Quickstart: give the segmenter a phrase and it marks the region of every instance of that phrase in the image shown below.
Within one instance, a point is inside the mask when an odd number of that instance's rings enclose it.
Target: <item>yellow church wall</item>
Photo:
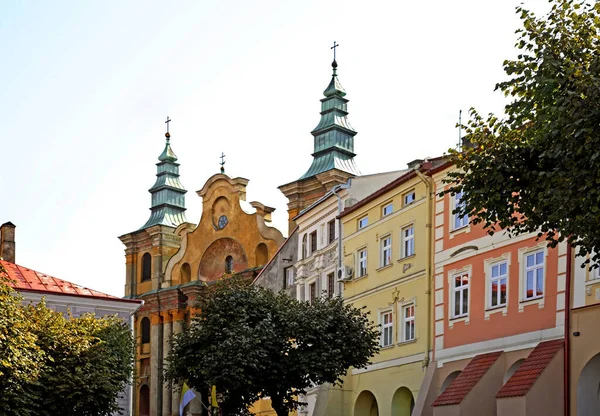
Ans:
[[[376,324],[383,324],[384,314],[392,313],[391,343],[384,345],[381,339],[381,352],[373,357],[367,369],[352,369],[346,383],[352,388],[352,408],[350,414],[357,416],[370,415],[376,405],[379,416],[394,415],[410,415],[411,401],[416,400],[424,375],[424,365],[429,354],[431,341],[430,308],[428,289],[427,262],[430,254],[428,228],[430,207],[425,183],[414,174],[403,176],[373,195],[351,207],[342,215],[344,264],[354,269],[353,279],[344,282],[344,297],[346,302],[358,307],[365,307]],[[405,255],[403,232],[412,225],[414,232],[414,254]],[[406,324],[404,316],[412,307],[414,311],[414,338],[405,336]],[[360,277],[359,250],[367,249],[367,274]],[[386,265],[383,261],[384,240],[391,236],[391,261]],[[368,226],[358,229],[358,221],[368,215]],[[405,204],[405,195],[415,191],[414,201]],[[383,208],[391,203],[393,211],[384,216]]]

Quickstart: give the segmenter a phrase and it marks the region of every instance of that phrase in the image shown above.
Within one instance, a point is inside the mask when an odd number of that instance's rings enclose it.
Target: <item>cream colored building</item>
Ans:
[[[418,396],[430,356],[432,335],[430,287],[431,277],[431,239],[432,185],[429,178],[421,172],[425,166],[416,161],[408,172],[346,210],[340,216],[343,226],[343,260],[345,273],[344,292],[345,301],[357,307],[366,307],[374,321],[380,325],[381,337],[381,351],[372,360],[372,364],[364,369],[351,369],[343,387],[351,396],[347,401],[351,407],[345,414],[357,416],[394,415],[410,416]]]

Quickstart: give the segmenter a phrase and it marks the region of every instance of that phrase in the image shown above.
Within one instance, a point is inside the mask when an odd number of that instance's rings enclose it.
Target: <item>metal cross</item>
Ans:
[[[332,47],[329,49],[333,49],[334,53],[334,62],[336,59],[336,48],[340,45],[335,42],[337,41],[334,41],[334,43]]]
[[[220,157],[221,160],[220,165],[223,166],[224,166],[225,162],[224,157],[225,159],[225,156],[223,152],[222,151],[222,155]]]
[[[167,133],[169,133],[169,124],[171,121],[171,120],[167,115],[167,121],[166,119],[165,124],[167,124]]]

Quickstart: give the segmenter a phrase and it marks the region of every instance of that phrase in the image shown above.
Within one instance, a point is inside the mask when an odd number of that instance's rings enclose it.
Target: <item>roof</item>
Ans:
[[[142,300],[126,299],[117,297],[100,292],[30,269],[4,260],[0,260],[0,265],[4,267],[10,280],[9,285],[18,291],[23,292],[27,291],[32,292],[73,296],[134,303],[142,303]]]
[[[556,354],[562,347],[564,343],[563,338],[558,340],[548,341],[539,343],[496,395],[496,398],[501,398],[525,396]]]
[[[498,352],[488,353],[475,356],[465,368],[437,398],[431,406],[443,406],[460,404],[465,397],[487,372],[500,356],[504,352],[500,351]]]
[[[360,201],[350,207],[343,210],[339,217],[341,218],[357,210],[377,198],[389,191],[404,183],[417,176],[415,170],[411,170],[406,173],[373,193],[364,198]]]

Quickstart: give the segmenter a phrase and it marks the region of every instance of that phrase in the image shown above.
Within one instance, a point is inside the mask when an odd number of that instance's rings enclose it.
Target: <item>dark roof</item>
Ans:
[[[478,355],[474,357],[460,374],[456,377],[443,393],[439,395],[431,406],[443,406],[460,404],[467,395],[486,373],[497,360],[503,351]]]
[[[548,341],[539,343],[496,395],[496,398],[501,398],[525,396],[556,354],[562,347],[564,343],[563,338],[558,340]]]

